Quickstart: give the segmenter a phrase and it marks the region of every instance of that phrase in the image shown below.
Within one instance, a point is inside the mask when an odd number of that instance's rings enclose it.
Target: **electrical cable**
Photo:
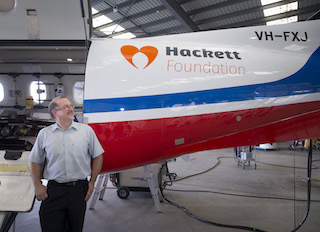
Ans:
[[[170,182],[176,182],[190,178],[196,176],[204,174],[212,170],[217,167],[220,163],[222,158],[232,158],[234,157],[230,157],[220,156],[221,157],[217,157],[218,162],[215,165],[208,169],[202,172],[201,172],[187,176],[179,179],[173,180]]]
[[[262,230],[251,227],[234,225],[223,224],[210,221],[206,219],[200,217],[191,213],[189,210],[182,206],[176,203],[169,200],[162,194],[163,198],[169,203],[174,206],[182,210],[189,216],[195,219],[208,224],[214,225],[214,226],[227,228],[238,229],[243,230],[252,231],[265,232]]]
[[[219,227],[229,228],[236,229],[251,231],[265,232],[266,231],[262,230],[256,228],[244,226],[234,225],[223,224],[211,221],[208,220],[191,213],[188,209],[166,198],[163,193],[163,189],[161,188],[159,189],[162,191],[160,191],[163,198],[165,200],[170,204],[180,209],[185,212],[188,216],[192,217],[192,218],[205,223],[213,225]],[[218,166],[221,162],[221,158],[234,158],[232,157],[217,157],[218,161],[214,166],[202,172],[191,175],[177,180],[171,180],[171,182],[175,182],[183,180],[189,178],[206,173],[212,170]]]
[[[165,200],[170,204],[182,210],[188,215],[193,218],[202,222],[213,225],[219,227],[238,229],[250,231],[264,231],[259,229],[251,227],[234,225],[230,225],[213,222],[193,214],[187,209],[184,207],[166,198],[163,193],[163,189],[161,189],[161,193],[164,200]],[[310,210],[311,194],[311,180],[312,160],[312,146],[309,147],[308,162],[308,168],[307,166],[308,174],[308,182],[307,207],[305,215],[301,222],[300,222],[298,227],[295,228],[292,232],[296,231],[303,225],[307,218]],[[169,191],[197,192],[203,192],[221,194],[235,196],[246,197],[268,199],[291,200],[298,201],[307,201],[305,200],[301,200],[293,199],[278,197],[265,197],[245,195],[239,194],[223,193],[211,191],[199,190],[195,191],[191,190],[182,190],[166,189]],[[199,175],[201,175],[210,171],[217,167],[220,163],[222,158],[234,158],[232,157],[223,157],[219,156],[221,157],[217,157],[218,161],[214,166],[202,172],[194,174],[175,180],[170,180],[171,183],[183,180]],[[267,165],[283,167],[288,168],[297,168],[283,165],[277,165],[260,162],[261,163]],[[312,200],[312,202],[320,202],[320,200]],[[298,169],[306,169],[302,167]],[[318,170],[318,167],[313,168]],[[314,161],[320,161],[319,159]]]
[[[293,189],[294,187],[293,196],[294,200],[296,197],[296,170],[294,167],[293,172]],[[293,220],[294,228],[296,228],[296,217],[297,219],[296,212],[296,201],[294,201],[293,207],[294,205],[293,214]],[[296,154],[294,151],[294,159],[293,161],[295,167],[296,164]]]
[[[307,174],[308,178],[307,197],[307,207],[306,212],[303,219],[302,220],[298,226],[291,232],[294,232],[298,230],[303,225],[306,220],[308,216],[310,211],[311,187],[311,180],[312,162],[312,139],[310,139],[310,145],[308,151],[308,167]]]
[[[271,166],[280,167],[286,168],[299,169],[308,169],[308,166],[307,168],[303,167],[295,167],[283,165],[272,164],[264,162],[258,161],[254,161],[257,163],[258,163]],[[312,169],[319,169],[319,167],[315,166],[313,166]],[[319,161],[320,161],[320,160],[315,160],[312,162]]]
[[[238,194],[221,192],[205,190],[190,190],[186,189],[182,190],[176,189],[166,189],[166,191],[180,192],[193,193],[209,193],[222,195],[239,197],[254,198],[262,199],[279,200],[293,201],[294,200],[300,202],[304,202],[308,200],[302,199],[298,199],[281,197],[265,196],[258,196],[252,195]],[[311,202],[320,203],[320,200],[311,200]]]

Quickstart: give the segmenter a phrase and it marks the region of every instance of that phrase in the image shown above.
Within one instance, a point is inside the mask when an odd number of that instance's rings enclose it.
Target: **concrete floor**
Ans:
[[[203,218],[216,223],[250,227],[262,230],[275,232],[292,231],[300,222],[304,216],[307,205],[306,199],[307,195],[307,151],[296,150],[290,151],[287,144],[282,144],[283,149],[279,151],[270,151],[256,150],[257,169],[254,169],[254,161],[243,169],[235,163],[233,149],[224,149],[200,152],[189,155],[191,160],[187,162],[180,158],[175,162],[169,164],[169,171],[178,175],[177,179],[207,170],[217,164],[220,156],[220,162],[218,166],[204,174],[178,181],[167,187],[164,192],[166,198],[185,207],[192,213]],[[109,184],[103,201],[97,202],[94,210],[87,210],[84,228],[84,232],[101,231],[115,232],[142,231],[157,231],[192,232],[199,231],[203,232],[210,231],[244,231],[238,229],[218,227],[213,225],[197,221],[189,216],[184,212],[166,202],[161,203],[163,213],[157,213],[150,193],[140,192],[131,192],[129,198],[125,200],[118,198],[115,189]],[[309,215],[306,221],[299,231],[320,231],[320,180],[312,180],[311,206]],[[15,225],[15,232],[41,232],[38,218],[39,202],[37,202],[31,212],[18,214]],[[312,179],[320,178],[320,151],[313,151],[313,161]]]

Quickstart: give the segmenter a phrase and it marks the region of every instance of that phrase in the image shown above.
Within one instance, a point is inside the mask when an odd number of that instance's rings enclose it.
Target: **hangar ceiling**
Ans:
[[[140,38],[173,34],[177,34],[198,31],[202,31],[260,25],[264,25],[268,22],[276,20],[291,21],[293,20],[302,21],[319,18],[320,0],[287,0],[283,1],[275,0],[87,0],[91,3],[92,15],[92,33],[93,37],[130,38]],[[15,73],[84,73],[87,54],[87,50],[85,41],[77,41],[80,43],[54,44],[37,44],[33,44],[38,41],[23,41],[27,44],[16,44],[15,40],[11,46],[10,41],[5,41],[5,44],[0,46],[0,74]],[[264,10],[271,10],[281,6],[277,13],[266,16]],[[263,1],[271,1],[273,2],[263,6]],[[293,4],[289,8],[286,4]],[[72,61],[65,60],[70,57]]]
[[[264,25],[268,22],[279,20],[286,21],[306,21],[304,20],[319,18],[320,0],[286,0],[284,1],[274,0],[178,0],[91,0],[93,27],[93,35],[97,37],[117,37],[129,33],[133,34],[132,37],[145,37],[184,33],[188,32],[212,30],[250,26]],[[267,13],[275,9],[275,13]],[[102,20],[107,17],[107,21]]]

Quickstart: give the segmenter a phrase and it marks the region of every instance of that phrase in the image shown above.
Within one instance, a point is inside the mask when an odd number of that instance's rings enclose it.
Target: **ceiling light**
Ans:
[[[91,9],[92,13],[92,15],[93,15],[97,13],[98,13],[98,9],[97,11],[96,9],[92,7]]]
[[[284,13],[299,9],[298,8],[298,2],[294,2],[292,3],[286,4],[279,6],[270,8],[263,10],[264,14],[265,18],[266,17],[283,13]]]
[[[265,24],[269,25],[284,24],[295,22],[299,21],[298,20],[298,16],[291,16],[293,17],[279,19],[279,20],[270,21]]]
[[[268,5],[273,3],[283,1],[281,0],[261,0],[261,5],[263,6]]]
[[[66,59],[68,62],[72,62],[74,60],[72,58],[68,58]]]
[[[113,21],[104,15],[102,15],[100,16],[92,19],[93,28],[94,27],[98,27],[102,25],[107,24],[112,22]]]
[[[135,35],[129,32],[127,33],[125,33],[117,36],[113,36],[112,38],[117,39],[131,39],[137,37]]]

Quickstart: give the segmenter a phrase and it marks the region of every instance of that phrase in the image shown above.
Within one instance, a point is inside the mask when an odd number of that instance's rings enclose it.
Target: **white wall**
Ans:
[[[26,40],[30,39],[51,40],[84,40],[85,36],[84,21],[86,24],[88,33],[88,27],[87,20],[82,18],[81,7],[80,0],[15,0],[15,7],[10,11],[0,11],[0,40]],[[27,9],[32,9],[36,10],[36,16],[27,16]],[[88,18],[88,13],[87,0],[83,0],[85,7],[86,18]]]

